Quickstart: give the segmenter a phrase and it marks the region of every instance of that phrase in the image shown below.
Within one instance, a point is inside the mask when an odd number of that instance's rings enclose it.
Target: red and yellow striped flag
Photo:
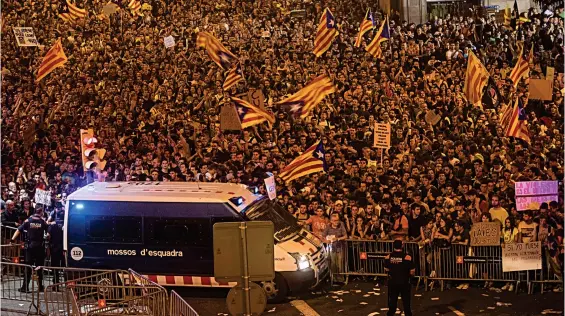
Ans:
[[[141,9],[142,6],[140,1],[138,0],[131,0],[128,4],[128,8],[131,10],[132,14],[138,15],[139,16],[143,16],[143,12],[142,14]]]
[[[365,49],[368,52],[375,58],[382,58],[383,54],[382,55],[381,43],[385,41],[390,39],[390,31],[388,22],[388,18],[385,18],[375,37],[371,42]]]
[[[67,62],[67,58],[65,54],[61,42],[60,38],[47,53],[43,59],[38,71],[37,74],[36,82],[38,82],[50,73],[56,68],[61,67]]]
[[[316,105],[318,105],[326,96],[335,92],[335,88],[330,78],[325,75],[323,75],[316,78],[306,86],[293,95],[277,103],[280,105],[289,107],[291,112],[296,115],[298,115],[303,118],[307,117]]]
[[[197,38],[197,46],[205,48],[208,54],[213,61],[219,66],[224,69],[230,69],[232,64],[237,61],[237,57],[226,48],[222,44],[222,43],[211,34],[207,32],[199,32]]]
[[[355,47],[359,47],[361,44],[362,39],[364,34],[369,31],[373,29],[375,25],[374,24],[374,20],[372,14],[368,9],[366,15],[361,24],[360,27],[359,33],[354,44]]]
[[[482,98],[483,93],[483,89],[487,83],[489,78],[489,74],[486,68],[482,64],[478,57],[469,49],[469,55],[464,88],[463,91],[468,101],[472,104],[479,104]]]
[[[275,120],[274,115],[254,106],[250,103],[242,99],[235,97],[231,97],[231,99],[234,103],[238,116],[240,120],[242,129],[256,125],[266,121],[271,122],[269,123],[274,124]]]
[[[314,48],[313,53],[318,57],[325,53],[330,47],[335,37],[337,37],[339,33],[337,30],[336,22],[334,17],[328,8],[326,8],[323,13],[318,26],[315,40],[314,41]]]
[[[236,66],[231,69],[230,70],[227,75],[223,85],[223,90],[228,90],[233,86],[243,79],[244,79],[243,75],[243,71],[239,62]]]
[[[291,182],[291,181],[315,172],[325,172],[328,168],[325,156],[326,151],[325,151],[322,140],[311,146],[299,156],[297,157],[278,174],[280,178],[287,183]]]
[[[522,45],[522,50],[520,51],[518,59],[515,66],[514,67],[509,75],[509,79],[513,82],[515,88],[517,86],[520,80],[521,79],[529,73],[529,63],[523,56],[523,47]]]
[[[531,141],[528,128],[527,121],[527,117],[524,106],[520,97],[518,97],[513,108],[512,109],[508,121],[505,121],[507,125],[502,127],[505,129],[505,135],[511,137],[519,138],[530,144]]]
[[[87,15],[87,11],[84,9],[79,8],[75,5],[69,0],[66,0],[66,1],[68,12],[60,13],[59,15],[64,21],[69,22],[73,22],[77,20],[78,19],[83,18]]]

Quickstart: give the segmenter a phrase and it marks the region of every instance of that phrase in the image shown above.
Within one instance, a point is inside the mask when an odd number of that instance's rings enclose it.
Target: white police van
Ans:
[[[125,269],[130,268],[163,285],[209,287],[233,287],[235,283],[215,280],[213,276],[213,224],[219,222],[248,221],[273,221],[275,230],[275,266],[276,276],[273,282],[263,282],[262,286],[271,301],[281,301],[291,292],[295,293],[315,287],[328,273],[327,254],[320,240],[298,225],[295,218],[277,203],[263,196],[254,194],[244,186],[232,184],[171,182],[96,182],[82,188],[68,196],[65,215],[64,247],[67,252],[67,263],[69,267],[86,268]]]

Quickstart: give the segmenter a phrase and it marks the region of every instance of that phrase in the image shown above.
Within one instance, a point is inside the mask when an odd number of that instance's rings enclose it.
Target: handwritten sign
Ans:
[[[231,105],[226,105],[221,107],[220,116],[220,126],[221,130],[241,130],[241,123],[238,115],[236,111],[235,106]]]
[[[164,38],[164,44],[166,48],[174,47],[175,45],[175,40],[173,36],[169,36]]]
[[[541,248],[542,250],[541,242],[532,242],[528,243],[517,243],[505,244],[502,251],[502,264],[503,272],[521,271],[530,270],[538,270],[542,268],[541,256],[542,254]]]
[[[18,46],[39,46],[39,44],[34,33],[34,31],[32,27],[13,27],[13,30]]]
[[[247,101],[256,107],[265,110],[265,97],[261,89],[250,89],[247,93],[243,93],[236,96]]]
[[[427,111],[425,117],[425,121],[429,124],[435,125],[441,120],[441,116],[430,110],[431,111]]]
[[[41,204],[45,206],[50,206],[51,204],[51,195],[49,191],[45,191],[40,189],[36,189],[34,200],[36,204]]]
[[[384,149],[386,149],[390,148],[391,144],[391,128],[390,124],[386,123],[375,123],[374,136],[374,143],[373,147]]]
[[[532,208],[539,208],[539,204],[546,202],[558,201],[558,181],[528,181],[524,182],[515,182],[515,196],[517,208],[520,211]]]
[[[500,245],[500,224],[497,222],[478,222],[473,225],[470,232],[471,242],[470,240],[471,246],[495,246]]]

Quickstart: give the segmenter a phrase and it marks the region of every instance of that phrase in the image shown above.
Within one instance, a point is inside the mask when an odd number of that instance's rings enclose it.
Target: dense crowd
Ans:
[[[479,221],[500,221],[504,242],[544,241],[562,262],[563,200],[533,206],[529,212],[517,211],[514,196],[515,181],[560,180],[560,197],[563,193],[563,20],[556,11],[550,17],[533,8],[525,13],[530,20],[514,31],[480,12],[464,12],[473,16],[444,16],[419,25],[402,21],[395,11],[390,16],[391,40],[383,44],[384,59],[377,60],[363,50],[373,35],[366,36],[361,48],[352,46],[366,8],[358,1],[325,1],[314,4],[297,1],[148,1],[143,6],[143,16],[134,16],[125,8],[105,19],[98,16],[106,2],[93,0],[75,2],[89,11],[88,17],[72,25],[59,19],[59,1],[20,1],[3,1],[2,62],[2,197],[4,213],[2,219],[17,217],[20,222],[32,213],[35,188],[51,190],[55,208],[69,194],[87,182],[81,160],[79,129],[92,127],[106,155],[105,181],[190,181],[239,183],[262,187],[267,171],[276,174],[310,145],[321,139],[326,150],[327,172],[312,174],[290,183],[276,182],[279,201],[306,227],[323,238],[329,227],[340,235],[336,238],[385,239],[397,238],[446,245],[452,242],[468,242],[470,226]],[[242,131],[223,131],[220,126],[220,107],[248,89],[260,89],[265,97],[265,106],[276,115],[275,125],[262,124]],[[323,73],[332,79],[337,91],[324,100],[307,119],[296,118],[274,104]],[[199,29],[214,33],[241,61],[246,79],[230,91],[222,91],[224,72],[194,43]],[[543,78],[548,66],[556,68],[552,101],[529,100],[527,79],[515,87],[508,78],[522,46],[526,53],[533,44],[534,56],[529,78]],[[469,103],[462,93],[465,77],[467,49],[472,49],[489,70],[491,79],[480,107]],[[517,97],[524,100],[531,142],[505,136],[500,121],[502,105],[513,105]],[[324,7],[329,7],[336,18],[340,33],[329,51],[317,58],[311,53],[318,20]],[[44,53],[60,37],[69,62],[36,84],[34,75]],[[391,147],[383,152],[372,147],[374,122],[392,124]],[[18,47],[10,28],[14,26],[32,26],[42,47]],[[166,49],[162,40],[172,34],[177,45]],[[371,8],[379,25],[384,18],[377,8]],[[437,122],[425,117],[431,110],[441,117]],[[304,16],[291,14],[291,10],[304,10]]]

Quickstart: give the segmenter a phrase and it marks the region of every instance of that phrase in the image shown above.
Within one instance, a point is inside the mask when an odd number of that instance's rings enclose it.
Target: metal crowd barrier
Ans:
[[[346,277],[346,283],[349,276],[387,276],[384,267],[385,257],[393,251],[393,241],[356,240],[346,240],[345,248],[343,258],[343,264],[332,264],[332,275],[341,275]],[[404,251],[412,256],[416,270],[415,278],[418,278],[418,285],[425,276],[426,266],[426,262],[425,253],[422,249],[419,243],[413,242],[404,242]],[[334,260],[341,260],[333,256],[329,256]]]
[[[198,316],[198,313],[179,295],[175,291],[171,291],[170,295],[169,304],[169,315],[180,316]]]
[[[428,280],[439,281],[442,291],[446,281],[476,281],[513,283],[517,293],[520,283],[527,283],[530,294],[534,285],[540,283],[542,293],[546,284],[563,284],[562,274],[557,275],[553,272],[558,270],[547,252],[542,257],[543,269],[539,270],[508,272],[503,272],[502,261],[502,246],[469,246],[461,244],[452,244],[448,247],[425,246],[415,242],[404,242],[404,250],[412,255],[416,270],[415,276],[418,280],[417,287],[423,280],[428,291]],[[338,277],[344,277],[347,284],[349,276],[386,276],[387,274],[384,270],[384,258],[393,251],[392,241],[357,240],[346,240],[341,244],[328,244],[331,276],[332,283]]]
[[[0,266],[1,268],[1,274],[0,278],[1,282],[1,302],[0,306],[1,314],[9,313],[18,314],[36,315],[39,314],[39,303],[36,294],[38,294],[35,279],[36,275],[32,266],[23,264],[7,262],[2,262]],[[31,280],[27,291],[20,291],[25,279]]]
[[[446,248],[432,247],[432,262],[430,268],[430,275],[427,279],[440,281],[442,291],[444,287],[444,281],[448,280],[471,281],[482,281],[495,282],[499,281],[516,283],[516,292],[520,282],[524,280],[522,271],[514,272],[502,272],[502,246],[469,246],[461,244],[453,244]]]
[[[95,315],[118,314],[167,316],[167,292],[163,287],[156,285],[137,285],[134,277],[129,271],[114,270],[102,272],[56,284],[46,287],[44,297],[48,315],[60,313],[64,315]]]
[[[547,284],[552,284],[563,285],[563,275],[558,263],[554,261],[547,249],[544,249],[542,256],[542,270],[531,271],[534,273],[528,275],[529,279],[528,286],[528,292],[529,294],[533,293],[535,285],[539,284],[541,293],[544,293]]]

